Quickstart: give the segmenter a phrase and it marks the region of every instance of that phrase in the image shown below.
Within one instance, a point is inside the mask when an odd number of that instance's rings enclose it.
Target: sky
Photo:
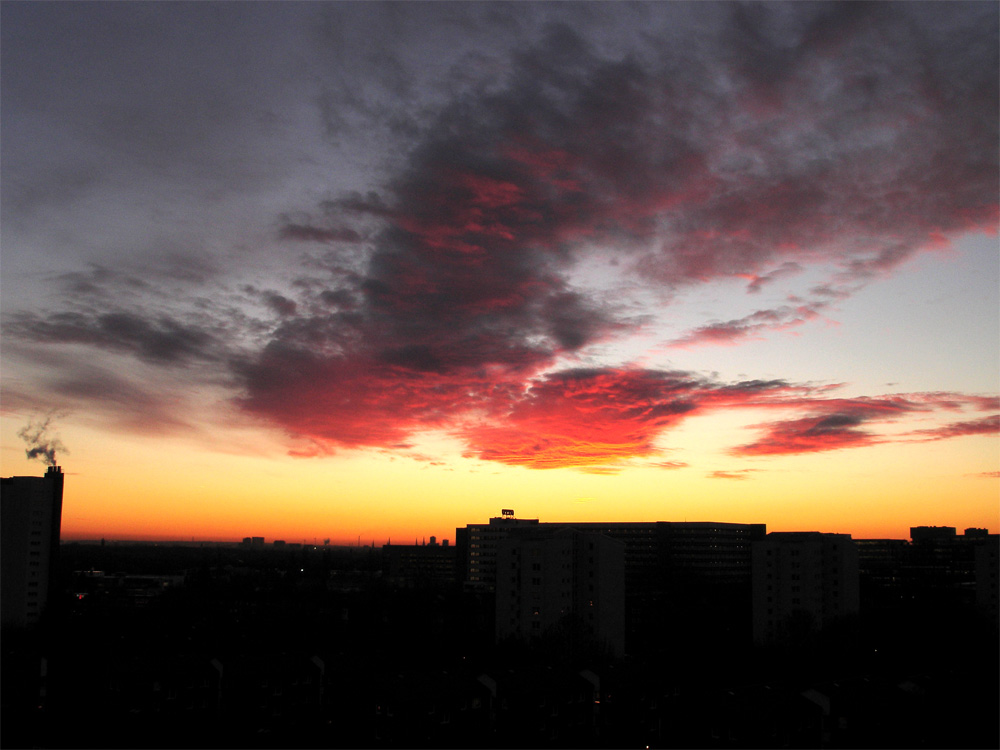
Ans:
[[[999,7],[995,2],[657,3],[19,2],[0,3],[0,374],[0,475],[40,475],[54,461],[66,472],[63,539],[237,540],[244,537],[363,544],[454,538],[454,527],[484,522],[504,508],[545,521],[703,521],[766,523],[770,531],[811,530],[903,539],[916,524],[1000,529]]]

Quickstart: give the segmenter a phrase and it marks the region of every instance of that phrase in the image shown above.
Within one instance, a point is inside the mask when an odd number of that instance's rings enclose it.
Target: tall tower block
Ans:
[[[36,624],[45,608],[55,584],[56,564],[59,549],[64,478],[61,467],[50,465],[44,477],[10,477],[0,479],[0,614],[3,626],[24,627]]]

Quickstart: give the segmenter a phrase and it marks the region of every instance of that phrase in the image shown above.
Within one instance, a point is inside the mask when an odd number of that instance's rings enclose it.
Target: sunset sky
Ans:
[[[64,3],[2,2],[2,195],[0,475],[41,475],[48,452],[66,471],[63,539],[280,539],[364,544],[454,537],[454,527],[485,521],[505,507],[544,521],[649,520],[766,523],[769,531],[814,530],[903,539],[914,525],[1000,528],[999,4],[989,3],[341,3],[311,2]]]

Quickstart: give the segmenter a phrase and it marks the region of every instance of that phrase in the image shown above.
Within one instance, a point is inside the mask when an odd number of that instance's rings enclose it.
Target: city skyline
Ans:
[[[766,523],[769,531],[823,531],[863,538],[906,538],[913,525],[1000,528],[1000,206],[998,6],[992,3],[442,3],[64,4],[3,3],[3,68],[0,476],[40,475],[49,462],[65,471],[63,539],[210,540],[331,538],[336,544],[437,537],[511,507],[521,516],[561,522],[661,520]]]

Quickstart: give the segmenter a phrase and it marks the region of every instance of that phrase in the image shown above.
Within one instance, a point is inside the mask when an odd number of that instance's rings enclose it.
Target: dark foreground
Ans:
[[[998,640],[996,626],[949,592],[888,592],[862,585],[862,617],[824,633],[791,630],[778,647],[755,648],[727,623],[690,622],[664,602],[660,637],[645,639],[641,652],[615,658],[580,637],[571,625],[533,644],[493,644],[493,615],[489,599],[446,586],[391,587],[380,575],[381,556],[374,550],[335,548],[253,551],[234,548],[63,545],[60,595],[38,629],[3,633],[1,743],[4,748],[231,747],[998,747]]]

